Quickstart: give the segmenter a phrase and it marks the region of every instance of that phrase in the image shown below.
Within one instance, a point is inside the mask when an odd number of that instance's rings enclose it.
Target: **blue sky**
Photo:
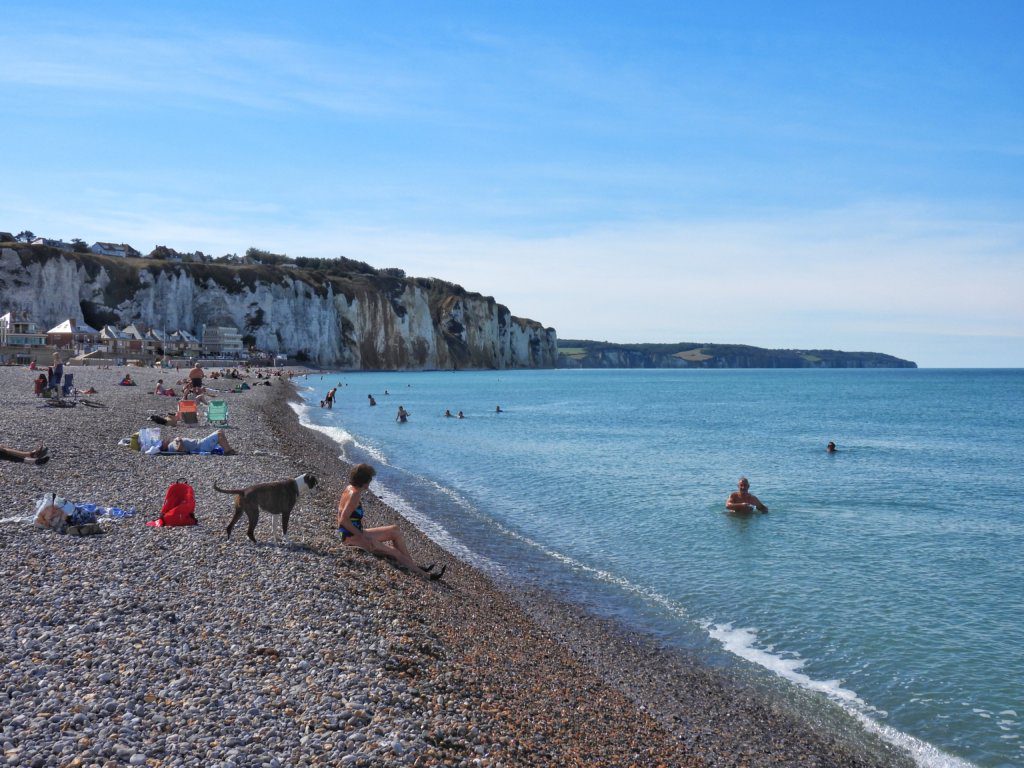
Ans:
[[[8,183],[0,189],[0,230],[129,243],[146,252],[157,244],[220,255],[254,246],[295,256],[346,256],[457,282],[558,330],[560,337],[636,341],[696,341],[889,352],[928,366],[1024,366],[1024,3],[1004,3],[340,3],[171,3],[6,3],[0,33],[0,155]]]

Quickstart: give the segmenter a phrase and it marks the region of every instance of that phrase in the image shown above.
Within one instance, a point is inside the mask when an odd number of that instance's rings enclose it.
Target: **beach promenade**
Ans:
[[[301,427],[289,405],[293,386],[282,377],[239,394],[224,394],[230,409],[227,436],[237,456],[146,456],[118,445],[118,440],[151,423],[148,416],[174,410],[175,399],[151,394],[158,377],[173,387],[183,374],[131,368],[138,387],[116,386],[126,369],[72,368],[78,388],[95,387],[105,408],[40,408],[26,368],[0,368],[0,443],[25,450],[45,443],[52,458],[45,466],[0,462],[0,763],[15,766],[165,765],[525,766],[890,765],[895,759],[866,758],[808,728],[712,670],[666,663],[657,650],[543,599],[528,606],[431,543],[375,498],[365,505],[368,525],[401,524],[416,558],[449,566],[442,582],[422,583],[380,560],[343,546],[332,530],[335,506],[348,470],[330,439]],[[289,542],[273,543],[270,517],[261,517],[254,546],[239,528],[226,540],[232,497],[214,492],[213,483],[235,488],[310,471],[321,479],[314,492],[300,496],[291,519]],[[77,538],[31,527],[36,500],[51,490],[74,502],[138,508],[136,516],[102,521],[105,535]],[[196,489],[198,527],[146,528],[157,515],[167,487],[180,476]],[[213,428],[202,425],[163,430],[163,436],[205,437]]]

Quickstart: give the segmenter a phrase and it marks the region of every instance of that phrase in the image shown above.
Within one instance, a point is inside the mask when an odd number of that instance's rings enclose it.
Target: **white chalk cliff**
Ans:
[[[69,317],[92,324],[139,322],[156,329],[199,331],[203,325],[232,325],[264,351],[306,355],[316,363],[354,369],[462,369],[551,368],[557,361],[556,330],[515,316],[494,300],[435,279],[397,277],[382,273],[326,274],[288,266],[192,264],[69,253],[42,246],[20,246],[0,248],[0,312],[27,310],[31,319],[46,329]]]

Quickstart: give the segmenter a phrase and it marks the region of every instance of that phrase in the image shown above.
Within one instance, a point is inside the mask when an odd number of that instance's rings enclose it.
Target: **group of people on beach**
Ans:
[[[52,360],[52,364],[48,366],[45,374],[41,372],[33,382],[34,388],[34,393],[37,397],[48,396],[53,393],[61,391],[64,372],[64,365],[60,352],[54,352]],[[39,370],[33,360],[28,369],[34,372]]]
[[[320,408],[332,409],[336,398],[337,386],[329,389],[320,403]],[[396,415],[395,421],[402,424],[407,423],[411,414],[403,405],[399,405]],[[445,409],[443,416],[447,418],[465,419],[464,411],[458,410],[457,415],[452,413],[450,409]],[[372,407],[378,404],[372,393],[367,395],[368,399],[368,404]],[[500,404],[495,407],[495,413],[505,413]],[[389,391],[385,389],[384,394],[389,395]]]
[[[335,526],[344,544],[393,561],[399,568],[423,579],[438,580],[445,574],[446,565],[435,571],[435,564],[423,566],[414,561],[398,526],[363,527],[363,497],[376,473],[375,469],[367,464],[359,464],[351,470],[347,484],[338,503]],[[150,453],[221,453],[229,456],[238,452],[230,444],[224,429],[220,429],[200,439],[183,436],[163,438],[151,446]],[[208,389],[204,383],[208,376],[197,362],[189,371],[187,377],[177,382],[182,388],[182,400],[208,401]],[[0,460],[41,465],[50,461],[49,449],[41,445],[30,451],[0,445]],[[165,416],[151,415],[150,419],[162,425],[178,426],[180,417],[176,411]],[[165,387],[162,377],[153,390],[154,394],[175,396],[174,390]],[[48,382],[61,375],[63,367],[57,354],[55,358],[57,373],[51,368]],[[333,407],[336,388],[332,388],[325,399],[326,407]],[[247,377],[236,370],[222,376],[235,379]],[[119,383],[123,386],[135,386],[129,373]],[[399,419],[404,422],[410,413],[399,405]],[[269,379],[272,374],[259,372],[257,377]]]

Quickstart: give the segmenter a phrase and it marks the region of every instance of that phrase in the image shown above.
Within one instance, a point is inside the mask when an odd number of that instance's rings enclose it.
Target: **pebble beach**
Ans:
[[[879,744],[864,748],[838,740],[720,670],[714,670],[561,605],[550,596],[514,594],[447,554],[369,493],[367,525],[400,524],[417,560],[448,565],[443,581],[423,583],[383,561],[342,545],[333,531],[334,509],[349,469],[328,437],[302,428],[289,404],[294,386],[284,376],[225,397],[229,406],[228,439],[238,455],[144,456],[117,443],[176,406],[174,398],[151,394],[159,377],[173,387],[183,373],[131,368],[137,387],[116,386],[126,368],[69,368],[79,389],[95,387],[101,408],[40,408],[25,367],[0,369],[0,443],[23,450],[46,444],[52,459],[43,466],[0,461],[0,763],[15,766],[271,766],[905,766],[905,759]],[[296,502],[287,541],[273,538],[274,519],[261,517],[255,546],[245,538],[245,520],[226,538],[232,498],[214,491],[213,482],[233,488],[305,473],[317,475],[319,485]],[[100,519],[104,534],[79,538],[32,527],[35,501],[50,490],[74,502],[137,509],[133,516]],[[198,526],[152,528],[168,486],[182,477],[196,489]],[[202,424],[162,430],[166,436],[204,437],[214,428]],[[209,386],[229,388],[227,380],[208,380]]]

